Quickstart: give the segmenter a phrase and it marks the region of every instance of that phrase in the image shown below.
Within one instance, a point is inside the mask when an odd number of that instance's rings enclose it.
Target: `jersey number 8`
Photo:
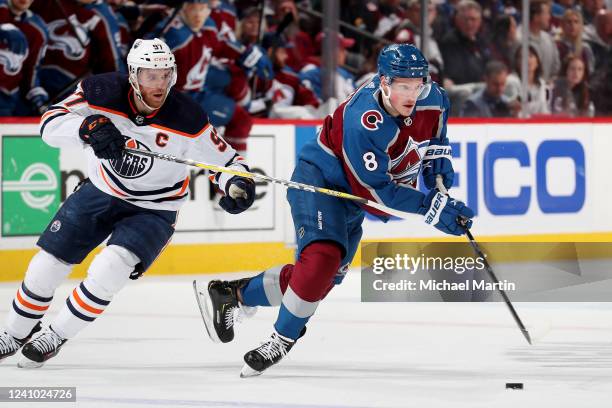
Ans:
[[[378,163],[377,163],[375,154],[372,152],[366,152],[363,156],[363,161],[364,159],[366,169],[369,171],[373,171],[377,169],[378,167]]]

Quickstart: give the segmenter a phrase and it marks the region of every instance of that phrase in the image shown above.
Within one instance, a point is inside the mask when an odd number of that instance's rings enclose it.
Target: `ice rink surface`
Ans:
[[[193,296],[191,282],[194,278],[210,280],[213,276],[146,277],[130,284],[117,295],[102,317],[64,346],[60,354],[38,370],[18,370],[16,355],[0,363],[0,386],[77,386],[77,403],[0,403],[1,407],[174,407],[268,407],[272,408],[359,407],[582,407],[610,407],[612,403],[612,304],[578,303],[520,303],[515,306],[537,342],[532,347],[527,344],[503,304],[395,303],[360,303],[360,275],[353,270],[321,305],[308,326],[308,332],[281,363],[257,378],[239,379],[243,354],[270,336],[277,308],[260,308],[256,316],[238,327],[236,340],[229,344],[213,344],[207,337]],[[3,322],[18,285],[3,283],[0,287],[0,318]],[[77,281],[67,281],[56,293],[55,300],[48,317],[52,318]],[[524,390],[505,390],[505,382],[523,382]]]

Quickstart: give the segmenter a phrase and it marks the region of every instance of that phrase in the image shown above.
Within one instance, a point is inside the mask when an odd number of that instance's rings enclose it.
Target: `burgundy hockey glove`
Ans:
[[[79,136],[83,141],[91,146],[96,156],[101,159],[121,159],[124,152],[125,138],[115,126],[110,119],[102,115],[91,115],[85,118],[82,123],[79,130]]]

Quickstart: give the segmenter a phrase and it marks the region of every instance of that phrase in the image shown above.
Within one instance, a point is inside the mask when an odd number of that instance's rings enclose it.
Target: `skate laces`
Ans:
[[[12,352],[18,349],[21,345],[15,338],[6,332],[3,332],[0,336],[0,354],[4,354]]]
[[[258,308],[244,305],[240,305],[238,306],[232,306],[228,308],[225,314],[225,321],[226,329],[228,329],[235,325],[244,321],[245,320],[254,316]]]
[[[62,344],[62,338],[53,331],[49,329],[41,334],[31,341],[32,346],[43,353],[47,353],[53,351]]]
[[[286,340],[276,333],[273,333],[270,339],[259,347],[257,350],[258,353],[268,360],[274,361],[277,356],[283,357],[288,353],[287,349],[291,343],[290,341]]]

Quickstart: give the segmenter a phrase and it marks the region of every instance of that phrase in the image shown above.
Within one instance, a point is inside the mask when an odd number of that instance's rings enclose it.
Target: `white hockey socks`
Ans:
[[[136,264],[140,262],[139,258],[127,249],[113,244],[103,249],[101,253],[96,256],[89,269],[87,278],[77,286],[66,300],[66,304],[51,324],[54,331],[64,339],[69,339],[73,337],[86,326],[100,316],[109,304],[113,297],[128,281],[130,275]]]

